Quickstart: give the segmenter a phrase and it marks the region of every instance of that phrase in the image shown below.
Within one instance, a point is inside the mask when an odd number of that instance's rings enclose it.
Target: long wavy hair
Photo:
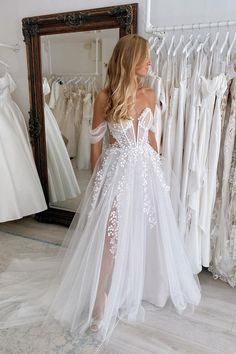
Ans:
[[[124,119],[130,119],[130,113],[134,107],[135,103],[135,97],[136,91],[140,86],[142,79],[136,75],[136,71],[143,63],[148,51],[148,41],[139,35],[131,34],[123,37],[118,41],[114,49],[110,60],[108,64],[107,75],[106,77],[105,88],[108,94],[106,112],[106,121],[113,121],[117,122]]]

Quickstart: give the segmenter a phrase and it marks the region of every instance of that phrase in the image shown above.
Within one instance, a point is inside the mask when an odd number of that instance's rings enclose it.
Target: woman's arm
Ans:
[[[107,100],[107,94],[104,89],[97,94],[97,95],[95,99],[93,113],[92,129],[94,129],[98,127],[101,123],[105,121],[105,111]],[[91,145],[91,153],[90,158],[92,173],[94,169],[97,161],[102,151],[102,140],[101,140],[96,143],[92,144]]]
[[[155,133],[149,130],[149,135],[148,137],[149,143],[156,152],[158,153],[158,148],[156,139],[155,134]]]
[[[154,90],[153,90],[149,88],[147,92],[148,94],[148,98],[150,107],[152,111],[154,117],[155,112],[156,102],[156,96]],[[156,133],[149,129],[148,136],[149,143],[156,152],[158,152],[158,148],[155,134]]]

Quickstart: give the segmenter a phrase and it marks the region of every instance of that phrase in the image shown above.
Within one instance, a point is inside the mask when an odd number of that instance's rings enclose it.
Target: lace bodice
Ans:
[[[113,122],[102,122],[99,126],[92,130],[90,130],[91,138],[91,143],[94,144],[100,141],[104,136],[108,127],[111,136],[116,140],[112,145],[116,145],[118,147],[138,147],[142,146],[148,142],[148,131],[150,130],[156,133],[156,108],[153,115],[152,111],[150,107],[146,107],[142,112],[138,118],[132,118],[126,121],[120,121],[119,123]]]

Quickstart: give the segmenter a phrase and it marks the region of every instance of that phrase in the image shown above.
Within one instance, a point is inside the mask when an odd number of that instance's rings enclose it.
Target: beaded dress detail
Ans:
[[[183,238],[180,233],[178,223],[172,206],[174,194],[173,188],[165,183],[165,161],[149,144],[149,131],[156,132],[156,113],[147,106],[137,119],[126,120],[118,123],[112,122],[103,122],[91,132],[91,143],[97,143],[108,133],[112,136],[114,142],[107,145],[97,162],[83,199],[73,220],[57,258],[43,260],[43,269],[47,275],[47,279],[39,272],[34,272],[34,268],[39,269],[39,264],[34,259],[23,274],[27,281],[27,292],[20,291],[20,284],[11,289],[9,277],[7,277],[7,289],[2,297],[0,292],[0,315],[6,296],[17,305],[16,316],[9,317],[9,323],[20,323],[26,320],[43,319],[50,315],[78,336],[84,335],[89,328],[93,317],[98,314],[102,321],[99,330],[99,338],[108,338],[118,321],[123,319],[129,321],[144,320],[145,309],[144,300],[155,307],[163,307],[169,298],[178,312],[182,313],[187,308],[198,304],[201,297],[200,286],[196,275],[194,275],[184,248]],[[22,319],[19,309],[22,305],[24,309]],[[1,288],[4,288],[4,277],[2,277]],[[31,290],[29,285],[31,281],[34,285]],[[17,272],[21,268],[18,261]]]

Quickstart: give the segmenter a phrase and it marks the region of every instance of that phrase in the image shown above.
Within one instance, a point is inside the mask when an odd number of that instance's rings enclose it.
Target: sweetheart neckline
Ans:
[[[152,111],[151,107],[147,106],[141,111],[140,115],[136,118],[130,117],[130,119],[118,121],[120,122],[116,124],[121,124],[119,125],[123,126],[123,124],[125,121],[127,125],[128,124],[130,123],[130,124],[134,125],[133,122],[137,120],[139,122],[146,112],[146,111],[150,111],[152,115],[152,117],[154,116]],[[109,126],[109,124],[115,124],[112,122],[108,122],[110,121],[106,122]]]
[[[129,117],[132,118],[128,120],[127,125],[127,129],[129,129],[129,127],[132,127],[132,130],[134,135],[135,143],[139,142],[138,141],[139,129],[140,122],[143,117],[145,114],[145,113],[150,111],[153,117],[152,109],[150,107],[146,106],[141,112],[137,118],[135,118]],[[137,121],[137,123],[136,128],[133,122],[136,121]],[[121,126],[123,130],[124,128],[122,123],[121,121]]]
[[[130,117],[132,121],[138,120],[139,121],[146,111],[146,110],[151,111],[151,112],[153,115],[151,107],[147,106],[145,107],[144,107],[140,114],[136,117],[138,118],[133,118],[131,115]]]

